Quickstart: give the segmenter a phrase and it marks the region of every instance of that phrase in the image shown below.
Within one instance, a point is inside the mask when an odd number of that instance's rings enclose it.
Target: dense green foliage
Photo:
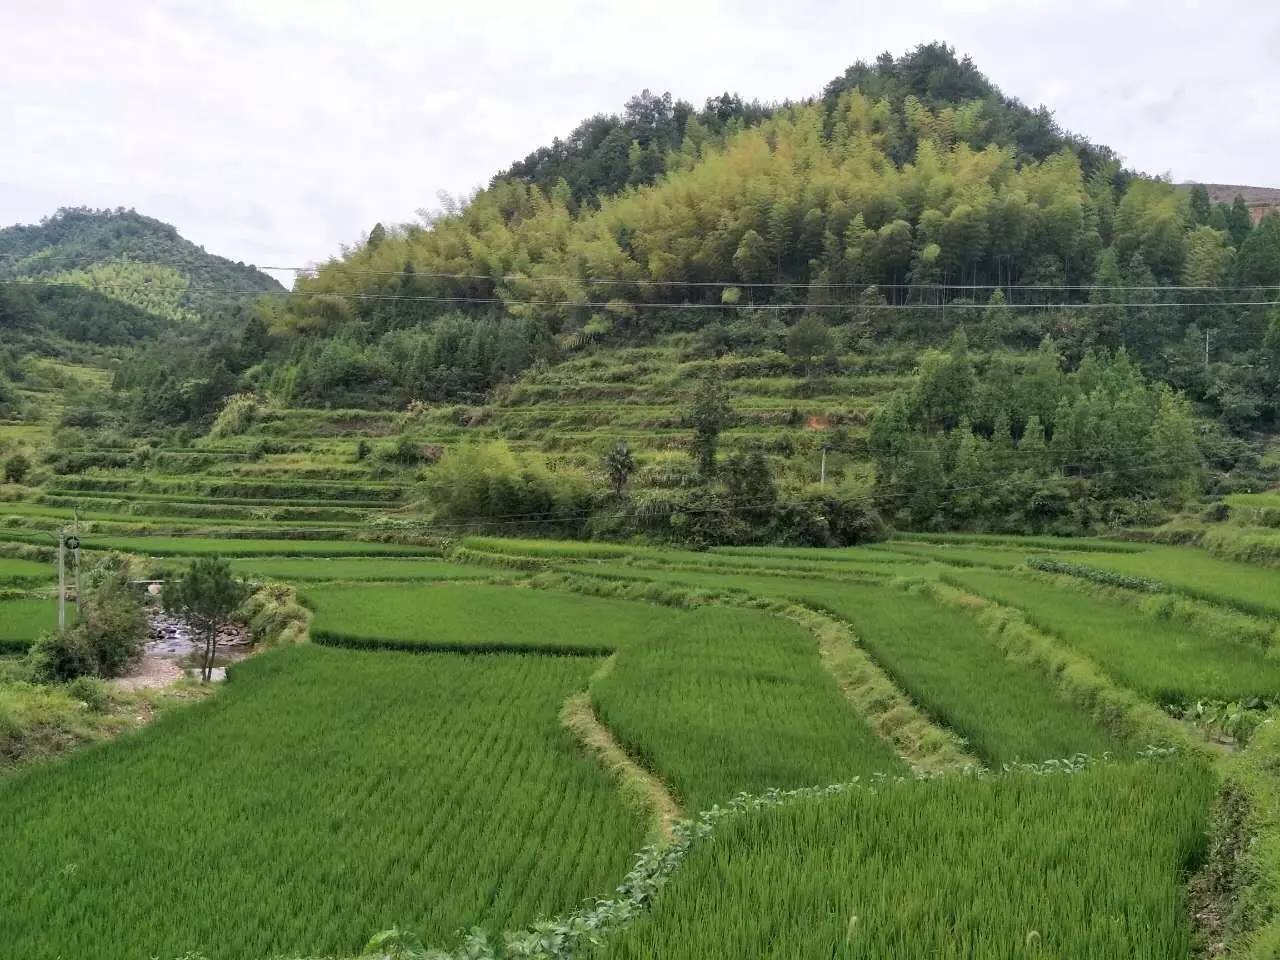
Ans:
[[[898,773],[902,763],[849,708],[830,676],[823,671],[814,655],[812,639],[802,627],[754,612],[711,609],[690,614],[622,650],[607,675],[592,684],[592,700],[602,721],[646,768],[661,771],[688,810],[704,809],[741,791],[758,792],[770,787],[789,788],[877,773]]]
[[[147,628],[146,615],[138,593],[129,585],[123,569],[109,569],[90,572],[97,582],[81,597],[79,619],[63,630],[43,634],[31,648],[30,658],[35,676],[45,680],[63,682],[86,676],[108,678],[120,676],[134,664],[140,655]],[[75,619],[75,609],[68,615]]]
[[[1146,501],[1181,502],[1195,490],[1200,461],[1194,422],[1188,405],[1166,386],[1148,384],[1123,352],[1114,357],[1087,354],[1075,372],[1064,374],[1058,349],[1048,339],[1023,365],[997,361],[977,368],[969,354],[967,340],[960,334],[947,352],[925,351],[915,384],[894,394],[876,414],[869,436],[881,497],[900,523],[908,527],[941,529],[972,524],[1015,530],[1080,531],[1099,521],[1143,520]]]
[[[600,953],[610,958],[693,960],[727,957],[795,958],[976,957],[1009,960],[1040,954],[1071,960],[1188,957],[1192,942],[1181,874],[1197,856],[1213,786],[1208,770],[1185,763],[1102,765],[1074,774],[1013,773],[992,779],[954,777],[922,782],[894,782],[728,820],[712,842],[694,850],[652,909]]]
[[[0,941],[7,953],[33,956],[174,957],[193,949],[224,960],[257,960],[270,955],[354,954],[372,932],[400,922],[435,940],[478,922],[499,926],[528,922],[611,886],[643,838],[643,824],[619,801],[606,774],[580,752],[556,719],[562,700],[585,683],[595,664],[579,658],[469,657],[440,654],[375,654],[296,646],[272,652],[237,667],[228,688],[203,704],[164,718],[142,734],[0,782],[0,833],[10,854],[0,884],[0,900],[16,907],[0,913]],[[164,908],[175,890],[186,891],[181,909]]]

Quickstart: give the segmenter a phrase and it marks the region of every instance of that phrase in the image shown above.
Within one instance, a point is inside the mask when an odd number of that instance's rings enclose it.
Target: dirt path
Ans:
[[[147,689],[163,689],[172,685],[187,675],[174,659],[146,653],[139,663],[128,675],[109,681],[110,685],[120,690],[131,692]]]
[[[627,799],[648,812],[652,818],[655,831],[664,841],[672,839],[674,824],[684,818],[683,811],[664,783],[633,760],[594,713],[588,692],[583,692],[570,697],[565,701],[560,715],[562,724],[571,731],[579,742],[617,781]]]

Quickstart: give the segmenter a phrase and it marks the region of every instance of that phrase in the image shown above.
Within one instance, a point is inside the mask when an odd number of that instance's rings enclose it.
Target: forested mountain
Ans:
[[[811,102],[765,108],[722,96],[697,113],[665,98],[637,97],[622,118],[593,118],[568,139],[516,165],[466,206],[424,225],[373,228],[367,242],[300,283],[288,303],[266,305],[264,317],[290,350],[269,386],[303,402],[363,401],[364,390],[391,400],[473,398],[535,362],[587,343],[636,342],[667,330],[723,328],[727,346],[744,346],[761,307],[789,322],[808,310],[839,330],[860,324],[890,340],[907,332],[937,346],[963,321],[988,346],[1028,347],[1050,334],[1073,363],[1091,348],[1128,351],[1144,370],[1190,392],[1239,427],[1269,424],[1276,413],[1268,332],[1267,287],[1280,284],[1280,215],[1253,225],[1244,201],[1213,203],[1202,188],[1188,191],[1125,171],[1111,151],[1060,132],[1049,113],[1004,97],[974,66],[938,44],[853,67]],[[630,168],[605,161],[604,142],[616,160],[627,137]]]
[[[966,57],[959,60],[944,43],[925,44],[906,57],[881,56],[874,64],[857,63],[826,85],[821,97],[801,102],[800,106],[820,106],[828,133],[836,120],[842,94],[854,89],[886,108],[891,129],[884,149],[898,165],[912,160],[922,132],[911,116],[922,106],[938,112],[963,105],[969,116],[962,135],[972,148],[981,149],[992,143],[1010,146],[1018,159],[1041,160],[1064,148],[1078,155],[1087,172],[1118,169],[1118,160],[1112,152],[1061,130],[1046,108],[1033,109],[1005,95]],[[629,187],[653,183],[668,170],[672,154],[699,155],[707,146],[723,146],[728,138],[796,105],[749,103],[729,92],[708,99],[700,111],[688,102],[645,90],[627,103],[622,115],[597,115],[583,122],[565,139],[540,148],[493,179],[494,185],[506,179],[536,186],[549,193],[563,179],[574,203],[591,203]]]
[[[173,226],[126,209],[63,208],[37,224],[0,228],[0,280],[24,279],[79,286],[133,305],[154,315],[170,319],[187,318],[224,309],[230,300],[251,298],[263,293],[283,291],[279,283],[255,267],[216,256],[180,236]]]
[[[0,228],[0,397],[14,395],[12,383],[24,380],[22,360],[26,355],[116,361],[141,349],[200,358],[227,328],[239,331],[247,309],[263,294],[284,294],[281,284],[253,267],[215,256],[180,236],[173,226],[126,209],[63,208],[39,223]],[[16,408],[12,398],[7,405],[0,399],[0,417]],[[223,394],[215,392],[214,405]]]
[[[766,520],[741,511],[805,484],[819,446],[851,458],[836,474],[875,484],[880,509],[904,525],[1071,529],[1151,515],[1200,489],[1202,462],[1221,473],[1258,460],[1256,439],[1275,430],[1280,410],[1280,212],[1256,218],[1243,198],[1220,199],[1125,169],[1113,151],[1061,130],[1049,111],[1013,100],[944,44],[853,66],[809,101],[763,105],[725,94],[699,108],[645,91],[618,116],[600,116],[507,169],[474,197],[418,224],[375,225],[363,242],[299,280],[289,296],[266,296],[191,337],[174,325],[115,369],[127,430],[206,429],[229,395],[228,410],[330,408],[409,411],[391,463],[419,463],[413,440],[480,432],[507,404],[532,406],[499,432],[575,469],[599,465],[603,433],[582,439],[523,426],[633,421],[636,441],[687,428],[697,470],[672,467],[668,448],[655,445],[627,470],[651,471],[653,490],[627,507],[650,517],[720,513],[715,531],[690,537],[743,539]],[[48,249],[91,250],[121,232],[123,248],[141,253],[164,238],[135,215],[68,212],[43,225]],[[492,469],[514,471],[537,504],[565,502],[580,516],[589,482],[573,479],[564,498],[546,491],[544,464],[496,450],[439,468],[462,488]],[[200,302],[193,272],[170,277],[172,257],[148,269],[146,315],[177,317]],[[24,254],[21,268],[109,291],[117,284],[90,266],[53,273],[53,257]],[[632,411],[590,406],[642,382],[645,399]],[[715,464],[716,437],[735,426],[743,432],[723,473]],[[97,218],[103,227],[74,242],[59,238],[63,225]],[[963,491],[990,486],[999,475],[1011,494],[965,498]],[[624,489],[627,457],[617,452],[616,495]],[[742,391],[755,398],[750,416],[733,407]],[[877,397],[857,410],[845,388]],[[800,409],[804,398],[821,398],[826,410]],[[1139,467],[1109,464],[1119,449]],[[784,430],[753,437],[748,424]]]
[[[250,266],[213,255],[180,236],[174,227],[128,209],[98,210],[66,207],[37,224],[0,228],[0,327],[34,348],[50,350],[56,340],[107,346],[129,346],[153,337],[175,324],[213,323],[264,293],[283,293],[283,289],[274,279]]]

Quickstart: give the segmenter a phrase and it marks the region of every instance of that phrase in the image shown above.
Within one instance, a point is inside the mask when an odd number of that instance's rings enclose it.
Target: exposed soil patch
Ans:
[[[189,676],[198,676],[198,669],[203,653],[203,645],[186,622],[168,615],[156,609],[149,615],[150,635],[138,664],[125,676],[109,682],[119,690],[164,689]],[[227,666],[252,654],[253,646],[243,628],[235,624],[220,633],[212,680],[219,681],[225,679]]]

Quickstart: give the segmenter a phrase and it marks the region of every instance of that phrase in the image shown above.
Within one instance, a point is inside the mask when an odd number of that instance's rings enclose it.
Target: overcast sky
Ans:
[[[765,100],[811,96],[853,61],[939,39],[970,55],[1006,93],[1053,108],[1063,126],[1114,147],[1134,168],[1184,179],[1280,187],[1280,4],[1270,0],[1111,2],[1100,0],[918,0],[914,2],[647,0],[640,2],[441,3],[437,0],[113,0],[0,0],[0,224],[35,221],[62,205],[127,206],[169,222],[211,252],[259,264],[297,265],[324,259],[360,237],[375,221],[409,221],[442,190],[461,194],[592,113],[617,111],[629,96],[646,87],[700,103],[724,89]]]

